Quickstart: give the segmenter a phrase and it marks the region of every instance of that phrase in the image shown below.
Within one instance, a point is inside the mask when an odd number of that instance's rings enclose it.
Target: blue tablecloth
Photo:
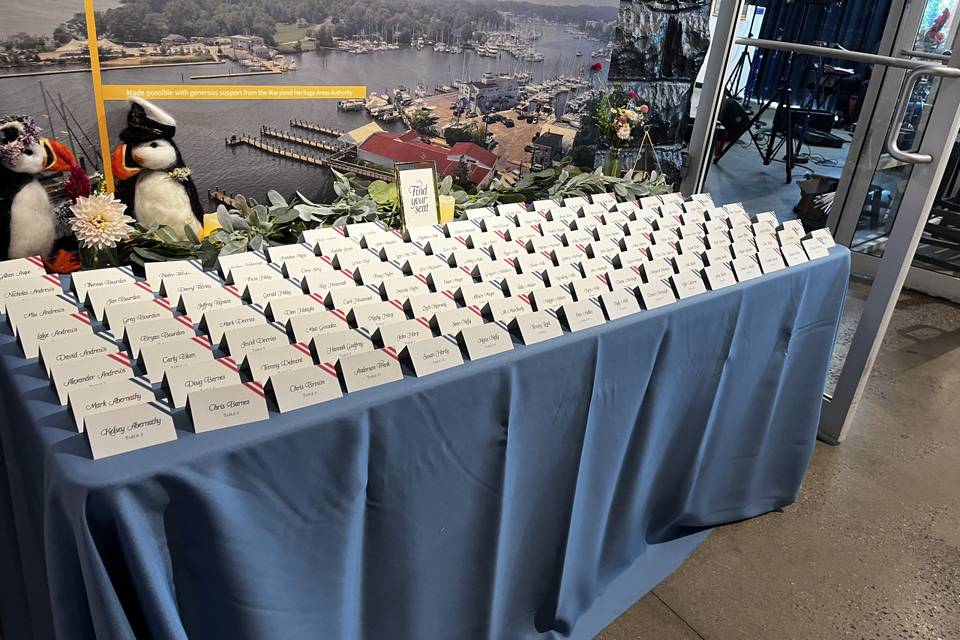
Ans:
[[[177,442],[93,462],[84,436],[76,433],[36,361],[23,361],[9,335],[0,336],[0,560],[0,592],[5,638],[290,638],[423,640],[587,637],[665,576],[716,526],[761,514],[794,501],[814,447],[822,392],[847,282],[850,253],[835,247],[829,257],[717,292],[419,379],[412,378],[264,422],[200,435],[181,429]]]

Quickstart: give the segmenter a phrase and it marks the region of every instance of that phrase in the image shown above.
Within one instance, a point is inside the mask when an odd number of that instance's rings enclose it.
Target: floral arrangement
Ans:
[[[102,194],[98,193],[86,196],[79,196],[69,208],[73,215],[68,222],[71,230],[77,238],[83,263],[89,266],[117,263],[116,248],[121,242],[127,240],[135,230],[131,223],[135,222],[133,218],[125,214],[126,206],[111,194]]]
[[[649,111],[648,105],[639,103],[639,97],[635,91],[624,92],[618,84],[611,89],[605,90],[601,95],[597,108],[596,123],[612,148],[621,148],[629,146],[637,142],[638,133],[645,131],[648,127],[646,120],[646,115]]]

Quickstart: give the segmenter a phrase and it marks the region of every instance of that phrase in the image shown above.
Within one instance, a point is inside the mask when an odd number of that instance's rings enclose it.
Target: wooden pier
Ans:
[[[274,138],[303,145],[324,151],[335,153],[350,149],[351,145],[345,145],[341,143],[332,143],[305,137],[264,126],[261,126],[261,136]]]
[[[325,127],[321,125],[297,119],[290,120],[290,127],[306,129],[311,131],[338,138],[346,133],[341,130],[333,128]]]
[[[207,191],[209,200],[222,204],[229,208],[236,208],[233,196],[228,193],[217,188]]]
[[[394,180],[394,176],[391,172],[362,165],[342,159],[348,150],[340,149],[338,153],[330,157],[322,157],[289,149],[268,143],[260,139],[244,134],[238,134],[224,140],[227,147],[247,145],[272,155],[301,162],[315,166],[332,168],[342,172],[350,172],[356,175],[373,180],[381,180],[390,181]]]

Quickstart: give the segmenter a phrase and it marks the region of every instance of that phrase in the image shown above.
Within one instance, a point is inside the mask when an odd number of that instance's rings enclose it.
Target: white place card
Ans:
[[[650,245],[647,249],[651,261],[660,258],[669,258],[678,254],[675,246],[667,244]]]
[[[516,316],[509,325],[511,330],[516,332],[525,345],[532,345],[549,339],[558,337],[562,335],[562,328],[557,318],[544,311],[534,311]]]
[[[360,249],[354,249],[347,251],[339,251],[334,254],[332,263],[335,269],[344,269],[352,271],[363,265],[370,265],[382,262],[378,255],[368,250]]]
[[[196,262],[188,260],[177,260],[179,261],[149,262],[144,264],[145,278],[154,291],[158,291],[162,282],[165,278],[195,274],[201,272],[200,265]]]
[[[354,330],[344,330],[344,331],[324,333],[314,335],[310,342],[311,353],[317,362],[324,363],[335,363],[338,359],[362,353],[373,351],[371,339]]]
[[[533,205],[534,210],[539,211],[549,211],[556,208],[560,208],[562,206],[560,202],[556,200],[550,199],[546,199],[542,200],[534,200]]]
[[[68,315],[79,311],[74,301],[65,295],[44,296],[13,301],[7,304],[6,312],[7,322],[13,334],[17,336],[18,328],[22,323],[43,320],[57,316]]]
[[[128,324],[124,328],[124,340],[130,348],[130,352],[134,358],[138,358],[142,346],[192,337],[197,334],[189,324],[170,317],[158,320],[154,320]]]
[[[620,240],[620,246],[623,251],[631,251],[635,250],[639,251],[643,251],[646,256],[649,248],[652,244],[652,235],[642,234],[633,234],[626,236]]]
[[[805,251],[809,260],[813,260],[819,258],[828,257],[829,253],[827,248],[817,237],[801,241],[803,250]]]
[[[569,207],[559,207],[551,210],[547,215],[547,221],[558,221],[564,223],[569,228],[570,223],[577,218],[577,212]]]
[[[624,268],[626,269],[611,269],[607,271],[606,275],[610,288],[614,291],[621,289],[633,289],[643,283],[639,269]]]
[[[595,241],[585,246],[586,254],[590,259],[601,259],[608,258],[612,259],[612,257],[620,252],[621,248],[618,241],[607,239]]]
[[[242,252],[218,257],[217,262],[217,267],[222,277],[226,279],[230,278],[231,273],[233,268],[263,264],[264,260],[260,256],[253,252]]]
[[[417,255],[419,256],[413,256],[405,260],[402,266],[403,273],[407,275],[422,275],[442,266],[450,266],[437,256]]]
[[[427,281],[435,292],[454,291],[463,285],[470,284],[474,282],[473,276],[465,270],[457,268],[445,268],[441,267],[436,269],[431,270],[427,276]]]
[[[408,361],[418,377],[422,377],[463,364],[462,356],[458,345],[444,337],[439,337],[409,344],[404,348],[401,354],[401,359]]]
[[[464,328],[483,323],[480,313],[468,308],[458,308],[438,312],[431,317],[430,324],[440,335],[455,335]]]
[[[515,263],[520,273],[529,274],[536,274],[542,272],[548,268],[554,266],[553,261],[540,253],[518,255],[515,259]]]
[[[594,277],[570,281],[569,285],[575,301],[584,301],[610,290],[606,280]]]
[[[533,290],[528,293],[532,308],[536,311],[540,311],[555,310],[567,303],[573,302],[573,299],[568,291],[561,287],[542,287]]]
[[[715,291],[736,284],[737,280],[732,265],[725,263],[708,266],[704,270],[704,274],[711,290]]]
[[[507,330],[495,323],[489,323],[465,328],[457,334],[457,340],[466,352],[468,357],[472,361],[512,350],[513,342]]]
[[[687,254],[703,252],[707,248],[703,238],[697,237],[684,237],[679,241],[678,246],[681,254]]]
[[[660,258],[643,263],[641,266],[644,276],[647,282],[653,282],[667,279],[675,273],[672,261],[668,259]]]
[[[759,251],[775,251],[779,249],[780,245],[775,235],[768,233],[763,233],[755,236],[755,243]]]
[[[12,278],[0,281],[0,313],[6,313],[6,305],[12,302],[24,300],[62,295],[63,290],[58,276],[50,275],[37,275],[18,278]]]
[[[567,232],[570,229],[568,225],[559,220],[543,220],[537,225],[539,228],[542,236],[556,238],[560,235]]]
[[[655,280],[637,287],[636,292],[645,309],[651,310],[671,304],[677,300],[676,296],[672,288],[668,284],[661,280]]]
[[[161,382],[166,371],[180,367],[191,366],[197,363],[214,360],[211,349],[204,339],[194,337],[155,344],[142,346],[138,359],[141,363],[151,383]]]
[[[254,381],[264,384],[270,376],[278,372],[307,367],[314,367],[314,361],[307,347],[300,348],[293,345],[287,344],[277,347],[248,353],[242,362],[240,368],[249,372]]]
[[[769,249],[761,248],[757,256],[760,266],[764,274],[781,270],[785,268],[783,257],[779,249]]]
[[[370,249],[379,254],[384,247],[402,245],[403,241],[402,235],[399,235],[391,231],[383,231],[385,232],[369,233],[364,235],[359,245],[365,249]]]
[[[346,317],[353,326],[372,332],[380,325],[398,322],[408,319],[401,306],[388,302],[373,302],[353,306]]]
[[[500,261],[509,260],[511,261],[519,256],[524,255],[528,253],[524,245],[521,243],[506,241],[502,241],[492,245],[489,248],[491,255],[494,259]]]
[[[270,320],[286,326],[287,320],[295,316],[305,315],[325,311],[324,303],[315,296],[298,294],[270,300],[267,304],[265,311],[266,317]]]
[[[756,215],[756,221],[759,223],[766,223],[776,228],[780,224],[778,219],[776,215],[772,212],[763,212]]]
[[[829,229],[825,228],[814,230],[809,234],[811,238],[817,239],[819,241],[828,249],[836,246],[834,238]]]
[[[672,260],[675,272],[679,272],[685,270],[698,270],[703,268],[704,264],[700,257],[694,254],[686,253],[681,255],[675,256]]]
[[[637,288],[643,286],[643,282],[638,282],[630,287],[616,287],[613,291],[601,293],[599,297],[602,308],[607,320],[615,320],[641,311],[637,296],[634,292]]]
[[[562,238],[566,246],[586,245],[594,240],[593,235],[584,230],[571,230],[563,234]]]
[[[202,273],[168,277],[163,280],[160,293],[164,297],[168,299],[173,307],[181,308],[181,296],[186,293],[219,291],[223,287],[214,278]]]
[[[408,242],[420,244],[425,244],[432,240],[439,240],[445,238],[444,232],[438,226],[432,225],[426,226],[408,227],[404,234],[404,239]]]
[[[467,236],[466,241],[466,246],[470,248],[485,249],[489,248],[491,245],[502,241],[502,238],[495,233],[491,232],[476,231]]]
[[[758,253],[758,249],[752,240],[737,240],[731,245],[733,253],[736,257],[748,257],[756,255]]]
[[[532,226],[526,225],[525,226],[509,228],[504,233],[505,240],[516,243],[525,244],[527,240],[531,239],[540,235]]]
[[[742,241],[752,241],[754,237],[751,227],[738,226],[732,228],[730,231],[731,238],[734,243]]]
[[[716,247],[718,248],[709,249],[703,254],[708,264],[713,265],[718,265],[727,263],[731,261],[733,257],[728,247]]]
[[[277,372],[271,376],[265,386],[265,390],[276,403],[280,414],[342,397],[342,391],[335,369],[326,365]]]
[[[645,251],[639,250],[624,250],[612,258],[612,264],[619,269],[627,269],[631,267],[638,267],[646,262],[648,257]]]
[[[206,312],[218,309],[242,306],[242,299],[234,293],[221,287],[208,290],[189,292],[181,295],[179,307],[186,315],[195,318],[200,318]]]
[[[670,278],[677,296],[681,300],[689,298],[706,292],[707,290],[703,278],[699,272],[689,271],[685,271],[674,275]]]
[[[382,348],[372,351],[341,357],[336,364],[337,372],[348,392],[354,392],[401,380],[403,376],[399,361]]]
[[[110,268],[78,271],[71,274],[71,287],[80,301],[86,300],[87,291],[91,289],[136,282],[136,278],[128,269],[117,267]]]
[[[510,323],[519,315],[527,313],[531,311],[530,304],[518,297],[509,297],[507,298],[492,300],[485,304],[482,310],[484,317],[499,322]]]
[[[345,317],[341,313],[323,310],[308,314],[295,316],[288,318],[286,325],[288,336],[293,338],[294,342],[308,344],[315,336],[349,330]]]
[[[504,298],[502,290],[490,283],[484,282],[476,283],[472,282],[461,285],[454,293],[455,299],[465,306],[474,306],[481,307],[489,301],[495,299]]]
[[[313,273],[307,274],[302,281],[302,290],[308,293],[315,294],[322,298],[326,297],[330,290],[347,286],[352,286],[356,283],[351,277],[339,270],[334,271]]]
[[[505,276],[516,274],[516,267],[511,263],[500,261],[491,261],[477,264],[472,271],[472,275],[485,282],[497,281],[502,280]]]
[[[108,384],[77,389],[69,394],[68,404],[76,427],[79,432],[84,431],[84,419],[94,414],[154,402],[156,398],[153,392],[145,381],[132,379],[116,380]]]
[[[378,327],[374,333],[374,338],[380,346],[391,348],[398,352],[408,344],[432,338],[434,334],[427,321],[418,318],[388,324]]]
[[[498,216],[483,218],[480,222],[481,230],[485,232],[500,232],[502,233],[509,229],[514,228],[514,223],[505,217]]]
[[[26,321],[20,324],[17,338],[25,358],[34,358],[38,356],[40,348],[48,342],[61,341],[68,341],[85,337],[93,333],[87,313],[74,313],[72,314],[56,315],[37,320]]]
[[[204,313],[199,323],[200,329],[206,332],[212,343],[219,345],[225,331],[266,323],[265,316],[250,306],[237,306],[225,308],[215,309]]]
[[[50,370],[50,378],[51,384],[56,392],[61,405],[66,405],[70,394],[73,390],[106,384],[118,380],[128,379],[134,377],[131,360],[124,354],[112,353],[105,353],[73,361],[54,363]]]
[[[581,249],[574,247],[562,246],[551,251],[551,257],[554,264],[563,267],[577,263],[584,258],[584,253]],[[579,274],[579,269],[574,270]]]
[[[809,261],[809,259],[800,243],[801,242],[793,242],[781,247],[781,252],[786,263],[790,267],[798,265]]]
[[[429,293],[429,285],[415,276],[401,276],[384,280],[380,284],[379,289],[381,296],[388,300],[404,300],[409,297],[423,293]]]
[[[338,253],[356,251],[361,249],[359,244],[355,240],[341,236],[327,238],[317,241],[314,247],[315,253],[326,258],[331,258]]]
[[[437,239],[430,239],[426,244],[424,248],[427,255],[431,255],[448,256],[455,251],[464,247],[457,239],[442,237]]]
[[[424,255],[422,249],[411,243],[402,243],[398,245],[390,245],[383,247],[380,251],[380,259],[395,263],[401,266],[405,263],[408,258]]]
[[[229,279],[238,291],[243,291],[249,284],[283,279],[282,272],[277,266],[262,262],[258,264],[232,268]]]
[[[466,269],[471,270],[477,265],[481,263],[490,261],[492,258],[486,251],[479,249],[472,249],[464,248],[453,252],[449,257],[449,265]]]
[[[354,272],[354,277],[356,281],[364,285],[373,285],[379,288],[380,284],[385,280],[404,277],[401,269],[389,263],[377,262],[372,264],[360,265]]]
[[[283,345],[290,344],[285,332],[270,324],[254,324],[256,325],[225,330],[219,345],[232,357],[239,362],[248,354],[252,352]]]
[[[287,260],[292,260],[306,258],[314,258],[315,254],[312,248],[305,245],[306,244],[299,244],[281,245],[270,246],[265,248],[265,253],[269,261],[274,264],[280,266],[284,265]]]
[[[217,359],[195,363],[189,367],[182,367],[170,369],[166,371],[161,385],[166,391],[174,408],[181,408],[186,406],[188,395],[192,392],[215,388],[240,384],[241,380],[235,366],[222,359]]]
[[[193,424],[195,432],[200,433],[267,420],[269,415],[264,393],[253,383],[243,383],[233,385],[202,390],[191,393],[188,397],[187,405]]]
[[[441,311],[453,309],[457,306],[453,299],[441,293],[429,293],[409,297],[404,303],[404,310],[414,317],[423,317],[428,318]]]
[[[499,216],[504,216],[525,212],[528,210],[524,203],[508,203],[506,204],[497,205],[496,210]]]
[[[361,222],[359,223],[353,223],[344,225],[345,235],[350,238],[361,240],[366,234],[382,232],[386,229],[379,222]]]
[[[760,277],[762,273],[758,260],[753,256],[745,256],[734,259],[731,263],[738,281],[743,282]]]
[[[40,344],[40,361],[49,376],[52,367],[59,364],[76,362],[85,358],[116,352],[117,348],[115,343],[100,334],[87,333],[80,336],[48,341]]]
[[[326,305],[331,308],[348,310],[354,306],[382,301],[378,291],[368,287],[348,286],[329,290],[324,300]]]
[[[543,285],[543,280],[538,276],[531,274],[514,274],[505,276],[501,282],[501,287],[505,295],[509,297],[521,295],[540,287]]]
[[[0,281],[15,278],[20,278],[30,276],[45,275],[46,271],[41,256],[31,256],[26,258],[20,258],[12,259],[0,262]]]
[[[157,404],[149,403],[140,405],[130,406],[87,416],[85,425],[92,456],[96,460],[177,440],[176,431],[171,415]]]
[[[313,245],[322,240],[327,240],[344,237],[337,228],[331,227],[321,227],[317,228],[304,230],[300,235],[300,240],[305,243]]]
[[[478,231],[479,227],[474,221],[468,220],[450,221],[444,225],[444,229],[448,237],[465,237]]]
[[[88,289],[86,302],[93,312],[94,316],[99,320],[103,320],[105,307],[143,301],[154,300],[154,294],[146,285],[142,287],[135,284],[124,284]]]
[[[476,208],[468,209],[464,212],[468,220],[481,220],[488,217],[496,216],[496,214],[492,208],[488,207],[480,207]]]
[[[563,323],[570,331],[575,332],[601,325],[606,321],[600,307],[592,301],[585,300],[577,302],[568,302],[564,304],[559,308],[558,315]]]
[[[784,245],[799,241],[803,237],[803,233],[799,233],[792,229],[785,229],[776,232],[777,238],[781,246]]]

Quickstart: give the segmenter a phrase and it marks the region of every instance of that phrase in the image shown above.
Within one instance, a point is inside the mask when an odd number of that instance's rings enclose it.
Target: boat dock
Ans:
[[[341,159],[350,149],[339,149],[337,154],[328,158],[297,151],[271,144],[260,139],[244,134],[236,134],[225,140],[226,146],[230,147],[247,145],[272,155],[301,162],[315,166],[331,168],[343,172],[349,172],[359,176],[373,180],[386,180],[391,181],[395,178],[392,172],[374,168]]]
[[[333,128],[325,127],[321,125],[297,119],[290,120],[290,127],[306,129],[311,131],[338,138],[346,133],[341,130]]]
[[[207,191],[209,201],[210,200],[222,204],[229,208],[235,208],[235,200],[230,194],[217,188]]]
[[[261,137],[270,137],[307,146],[332,153],[336,153],[350,148],[352,146],[339,143],[332,143],[304,137],[287,132],[274,129],[266,126],[261,126]]]
[[[276,70],[270,70],[268,71],[260,71],[225,73],[213,74],[195,75],[191,76],[191,79],[215,79],[230,78],[254,76],[271,75],[277,75],[283,72]]]

